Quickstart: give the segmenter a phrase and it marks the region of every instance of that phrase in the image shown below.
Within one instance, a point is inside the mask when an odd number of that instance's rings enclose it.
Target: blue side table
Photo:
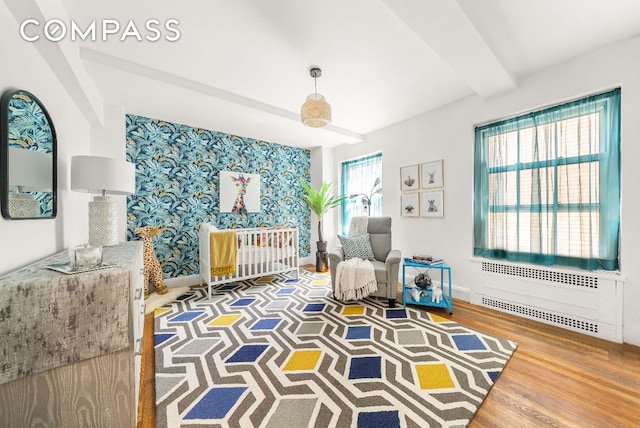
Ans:
[[[402,280],[403,286],[403,303],[406,308],[406,304],[412,304],[436,307],[448,308],[449,314],[453,314],[452,301],[451,267],[444,262],[432,265],[426,262],[421,262],[405,257],[403,265],[403,276]],[[407,269],[411,272],[419,273],[433,269],[440,270],[440,281],[439,286],[442,290],[442,300],[438,303],[432,301],[432,290],[424,290],[425,295],[421,294],[420,298],[417,302],[411,294],[413,288],[408,286],[406,275]],[[444,272],[447,271],[448,287],[448,295],[445,291]],[[409,284],[413,281],[409,278]]]

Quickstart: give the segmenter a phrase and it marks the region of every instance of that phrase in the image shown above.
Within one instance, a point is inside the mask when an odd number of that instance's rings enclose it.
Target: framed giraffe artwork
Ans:
[[[227,213],[245,214],[253,212],[260,212],[260,174],[254,174],[231,171],[219,171],[220,208],[220,212]]]

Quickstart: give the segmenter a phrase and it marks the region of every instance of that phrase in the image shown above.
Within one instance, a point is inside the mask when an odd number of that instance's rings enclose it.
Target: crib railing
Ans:
[[[215,285],[265,276],[294,270],[297,278],[299,273],[298,258],[298,229],[294,227],[255,228],[233,229],[236,233],[238,242],[236,272],[231,275],[211,275],[210,233],[218,233],[211,229],[208,224],[204,223],[200,226],[199,239],[199,246],[200,252],[199,261],[201,278],[208,287],[209,299],[211,295],[211,287]]]

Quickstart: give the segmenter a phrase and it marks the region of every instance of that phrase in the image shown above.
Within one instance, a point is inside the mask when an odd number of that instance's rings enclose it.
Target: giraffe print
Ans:
[[[161,267],[153,248],[152,238],[161,234],[164,229],[157,227],[147,227],[136,228],[135,233],[141,236],[143,243],[144,277],[144,292],[145,300],[149,295],[149,283],[153,284],[158,294],[166,294],[168,290],[163,280],[163,276]]]
[[[247,178],[244,177],[243,174],[239,174],[237,177],[231,176],[232,181],[233,181],[238,189],[238,193],[232,209],[233,213],[243,214],[247,214],[247,211],[244,200],[244,196],[247,192],[247,187],[251,180],[251,177]]]

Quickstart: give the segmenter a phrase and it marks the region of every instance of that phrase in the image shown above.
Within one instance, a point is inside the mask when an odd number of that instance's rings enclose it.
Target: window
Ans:
[[[617,270],[619,266],[618,254],[620,205],[620,88],[612,91],[485,126],[477,127],[475,131],[474,199],[474,255],[549,265],[573,266],[587,269]]]
[[[341,206],[342,216],[342,235],[347,234],[350,223],[352,217],[364,215],[377,216],[382,215],[382,193],[374,193],[376,189],[382,187],[382,154],[378,153],[373,155],[349,161],[342,163],[341,186],[341,193],[351,197],[343,201]],[[379,184],[375,185],[378,180]]]

